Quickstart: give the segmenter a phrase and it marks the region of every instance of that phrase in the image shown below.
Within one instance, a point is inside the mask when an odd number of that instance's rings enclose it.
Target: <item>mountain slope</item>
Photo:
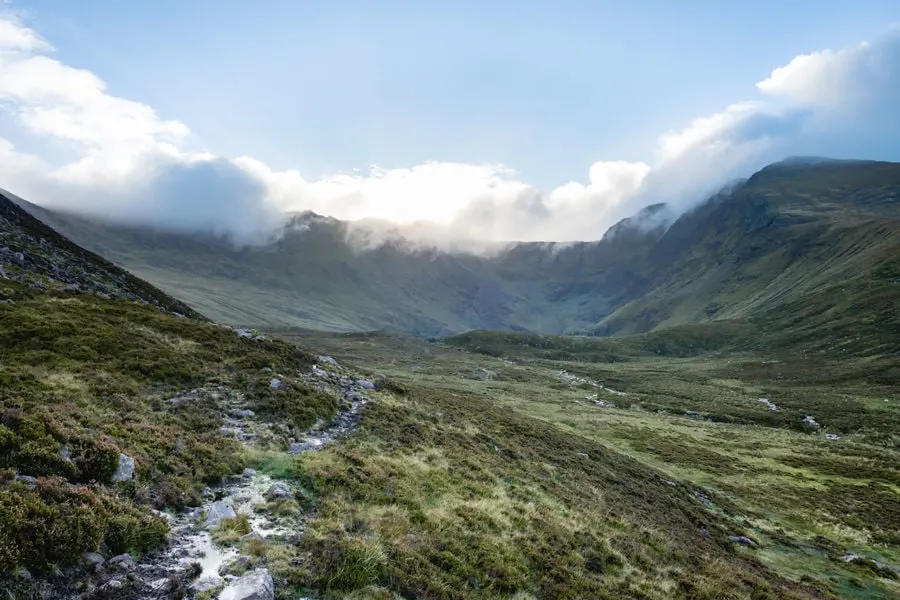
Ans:
[[[126,267],[213,318],[228,322],[269,327],[299,326],[341,331],[387,330],[425,336],[441,336],[476,329],[623,335],[677,325],[723,320],[753,321],[759,324],[802,307],[820,306],[805,326],[823,339],[830,339],[827,314],[844,306],[865,313],[867,298],[882,307],[869,307],[887,324],[882,333],[893,331],[897,323],[888,308],[899,290],[892,282],[897,271],[900,164],[801,158],[770,165],[746,181],[737,182],[667,227],[670,220],[664,205],[651,206],[611,228],[601,241],[566,244],[521,243],[481,255],[420,249],[395,237],[372,250],[354,248],[349,224],[309,214],[296,216],[278,240],[265,246],[237,248],[224,239],[208,236],[168,233],[101,223],[29,206],[30,210],[92,249]]]
[[[825,344],[854,339],[855,348],[876,354],[900,351],[900,317],[893,308],[900,297],[897,275],[900,271],[900,165],[888,163],[821,162],[813,164],[776,164],[760,171],[734,193],[711,201],[679,219],[660,240],[653,252],[655,289],[621,307],[590,330],[600,335],[637,333],[678,324],[737,319],[749,320],[775,333],[782,332],[784,342],[799,342],[806,334]]]

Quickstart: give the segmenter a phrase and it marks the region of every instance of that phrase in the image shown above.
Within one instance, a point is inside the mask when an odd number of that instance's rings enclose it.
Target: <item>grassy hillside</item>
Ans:
[[[129,551],[138,556],[165,543],[166,521],[149,509],[181,509],[198,503],[200,490],[243,468],[239,443],[218,431],[223,418],[218,399],[237,395],[258,412],[303,428],[335,413],[336,401],[309,387],[295,374],[315,359],[292,344],[242,337],[230,328],[203,322],[188,308],[95,255],[82,250],[0,198],[0,589],[6,589],[10,572],[43,576],[79,562],[83,552],[102,550],[109,555]],[[263,366],[286,373],[283,386],[272,390]],[[133,475],[118,477],[123,455],[133,463]]]
[[[437,534],[428,533],[432,520],[415,521],[418,510],[445,515],[460,500],[434,482],[472,472],[492,490],[493,500],[475,513],[492,524],[477,534],[509,551],[529,544],[515,537],[536,509],[553,529],[576,517],[581,530],[601,534],[629,567],[609,569],[596,588],[559,587],[575,597],[661,597],[789,597],[789,592],[748,588],[731,578],[746,568],[767,580],[771,571],[824,597],[879,599],[900,596],[900,470],[900,376],[873,382],[867,369],[872,357],[806,356],[791,350],[755,350],[751,342],[740,352],[714,346],[698,351],[698,339],[715,339],[716,323],[611,340],[481,331],[433,344],[401,336],[290,331],[281,334],[381,372],[409,391],[402,399],[379,409],[379,421],[350,447],[315,457],[312,465],[327,509],[311,528],[337,543],[359,543],[384,559],[380,585],[403,591],[411,578],[392,569],[394,560],[422,560],[432,547],[451,543],[475,527],[440,527]],[[704,558],[722,578],[691,561],[710,547],[692,545],[696,538],[677,524],[682,515],[692,514],[691,501],[704,508],[703,526],[726,545]],[[635,529],[608,530],[608,514],[639,525],[638,545],[646,560],[619,552]],[[398,514],[384,505],[383,488],[417,508]],[[697,588],[682,588],[678,573],[696,573]],[[652,531],[662,532],[663,554],[647,549],[656,543]],[[755,545],[729,543],[730,535],[746,535]],[[382,456],[387,463],[376,468],[364,456]],[[352,516],[359,524],[353,530],[337,525]],[[744,341],[744,327],[722,331]],[[581,572],[587,586],[598,585],[591,574]],[[446,581],[420,573],[414,581]],[[547,597],[548,591],[531,586],[534,597]],[[557,551],[543,546],[544,557],[555,557]],[[578,541],[554,537],[576,549]],[[427,540],[425,549],[405,540]],[[534,483],[523,496],[510,494]],[[680,566],[655,571],[663,562]],[[464,584],[447,580],[448,591]]]
[[[842,330],[829,332],[836,337],[866,339],[878,345],[892,343],[891,337],[898,329],[897,313],[889,308],[900,296],[896,274],[900,268],[900,166],[892,163],[830,162],[812,165],[767,167],[730,195],[710,202],[678,220],[660,241],[654,255],[656,287],[628,303],[587,331],[604,335],[633,333],[673,325],[723,319],[759,319],[761,323],[797,334],[797,328],[826,340],[829,326]],[[679,258],[666,265],[661,259],[674,256]]]

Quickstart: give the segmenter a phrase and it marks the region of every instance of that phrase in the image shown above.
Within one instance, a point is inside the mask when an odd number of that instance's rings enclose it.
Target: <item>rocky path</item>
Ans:
[[[204,592],[222,600],[272,600],[275,596],[275,583],[265,567],[246,571],[250,558],[241,555],[237,546],[216,544],[213,533],[224,520],[246,517],[250,530],[239,538],[242,543],[255,538],[271,543],[292,544],[302,536],[302,519],[274,515],[265,509],[267,502],[293,498],[290,482],[275,479],[246,468],[242,474],[234,476],[224,485],[215,489],[205,489],[203,505],[179,515],[165,515],[170,525],[170,545],[163,552],[147,557],[131,569],[130,579],[136,583],[128,597],[164,600],[193,597]],[[322,391],[341,395],[341,408],[330,424],[321,422],[291,443],[286,455],[294,455],[316,451],[353,430],[359,422],[361,409],[370,401],[369,393],[375,389],[375,382],[353,377],[329,357],[321,357],[312,372],[300,374]],[[258,420],[252,410],[243,405],[240,395],[222,394],[223,435],[232,435],[250,449],[268,435],[273,425]],[[271,386],[279,386],[279,380],[273,377]]]

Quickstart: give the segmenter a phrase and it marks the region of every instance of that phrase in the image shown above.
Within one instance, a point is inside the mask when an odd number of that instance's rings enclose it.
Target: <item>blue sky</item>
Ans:
[[[0,116],[0,185],[46,204],[128,218],[230,230],[270,227],[284,211],[309,209],[347,219],[433,220],[487,238],[564,239],[600,237],[607,226],[647,203],[663,201],[682,211],[728,180],[791,153],[899,160],[900,40],[898,0],[758,2],[690,1],[430,2],[163,0],[153,2],[25,0],[9,2],[0,24]]]
[[[900,1],[762,1],[758,2],[684,1],[440,2],[159,1],[151,2],[40,0],[14,4],[34,17],[31,24],[53,43],[61,60],[102,75],[111,93],[146,102],[163,116],[188,123],[199,145],[229,156],[249,154],[277,169],[298,168],[306,176],[377,164],[397,168],[429,160],[503,163],[514,168],[535,184],[550,187],[579,177],[596,160],[650,160],[656,135],[753,93],[752,85],[797,54],[856,43],[900,20]]]

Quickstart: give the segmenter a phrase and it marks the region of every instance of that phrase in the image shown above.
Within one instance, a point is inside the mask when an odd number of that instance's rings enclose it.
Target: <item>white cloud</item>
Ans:
[[[13,117],[19,132],[66,149],[72,158],[58,162],[19,152],[6,133],[0,140],[0,184],[38,203],[94,213],[118,220],[184,230],[212,229],[244,240],[261,239],[276,228],[285,212],[307,210],[366,223],[354,229],[359,240],[398,235],[398,230],[383,220],[410,224],[403,230],[420,242],[447,246],[464,241],[599,239],[608,226],[648,204],[667,201],[677,211],[690,207],[731,179],[789,153],[837,154],[857,137],[869,147],[896,148],[898,84],[900,35],[896,29],[880,40],[837,51],[826,50],[796,57],[756,86],[762,98],[735,103],[716,114],[697,118],[684,128],[661,135],[651,163],[609,160],[590,164],[585,182],[569,182],[547,191],[524,182],[517,172],[504,165],[431,162],[404,168],[377,167],[306,181],[298,171],[275,171],[253,157],[223,158],[190,149],[191,135],[185,123],[160,117],[152,107],[110,94],[99,76],[52,58],[53,47],[14,16],[0,16],[0,105]]]

